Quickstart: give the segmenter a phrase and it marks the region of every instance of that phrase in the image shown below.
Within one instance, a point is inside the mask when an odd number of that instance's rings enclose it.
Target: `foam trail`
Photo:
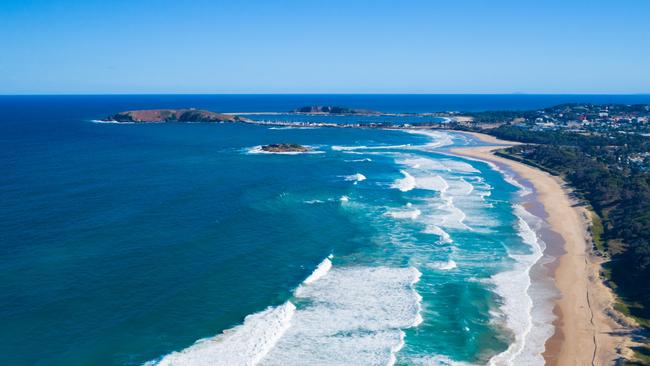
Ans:
[[[450,159],[441,159],[442,164],[450,171],[464,173],[475,173],[477,174],[481,172],[472,165],[462,161]]]
[[[428,267],[434,269],[446,271],[447,270],[451,270],[457,268],[457,264],[454,260],[450,260],[446,262],[435,262],[427,264]]]
[[[402,330],[400,333],[400,342],[391,348],[391,353],[388,361],[386,365],[391,366],[395,365],[395,364],[397,360],[396,355],[403,347],[405,343],[404,341],[405,335],[405,334]]]
[[[339,146],[335,145],[331,146],[331,150],[336,151],[344,151],[369,150],[402,149],[408,149],[412,147],[410,144],[406,144],[402,145],[386,145],[366,146],[362,145],[356,146]]]
[[[404,178],[396,180],[392,186],[394,188],[396,188],[403,192],[406,192],[411,190],[415,188],[415,186],[416,182],[414,177],[407,172],[403,170],[399,171],[404,175]]]
[[[93,123],[104,124],[134,124],[137,122],[121,122],[117,121],[101,120],[91,120],[89,121]]]
[[[469,196],[474,190],[474,186],[463,178],[448,181],[440,175],[431,173],[431,169],[438,171],[448,171],[449,169],[435,159],[420,158],[401,160],[400,164],[407,164],[418,171],[412,173],[405,170],[401,170],[404,178],[396,180],[392,186],[403,191],[408,191],[415,188],[440,192],[439,198],[431,201],[442,201],[435,206],[446,213],[445,215],[438,215],[430,216],[433,220],[435,225],[429,227],[430,233],[434,233],[443,237],[443,242],[450,242],[449,236],[440,232],[431,232],[441,227],[468,230],[473,230],[469,226],[465,224],[466,213],[454,204],[454,195]],[[449,163],[450,166],[456,165],[462,167],[463,171],[468,172],[475,170],[471,165],[464,163]],[[449,186],[451,182],[454,186]]]
[[[408,359],[408,364],[416,366],[476,366],[475,364],[467,363],[453,360],[446,356],[438,355],[428,356],[412,357]]]
[[[485,163],[493,170],[501,174],[506,182],[515,187],[519,189],[519,195],[523,197],[532,193],[534,193],[530,189],[522,185],[518,180],[513,177],[513,175],[503,170],[496,165],[492,162],[482,160],[468,157],[464,157],[469,160],[479,161]]]
[[[424,135],[430,137],[433,141],[422,146],[419,148],[432,149],[436,149],[445,146],[453,144],[452,137],[450,134],[442,132],[429,130],[421,130],[401,130],[408,133],[415,134]]]
[[[415,210],[395,210],[387,212],[386,215],[387,215],[394,218],[401,219],[410,219],[414,220],[418,218],[421,214],[421,210],[417,209],[413,209]]]
[[[296,307],[288,300],[285,304],[274,308],[269,308],[261,312],[250,315],[246,317],[243,324],[226,331],[215,337],[198,341],[193,345],[180,352],[175,352],[163,357],[159,362],[149,362],[145,365],[165,366],[170,365],[218,365],[250,366],[255,365],[261,361],[291,325],[291,318],[295,315]],[[303,282],[304,285],[312,284],[327,275],[332,266],[331,260],[334,256],[329,254]]]
[[[448,233],[439,227],[435,225],[427,225],[427,226],[423,232],[427,234],[433,234],[441,237],[442,242],[445,243],[449,243],[453,242],[453,241]]]
[[[370,158],[362,158],[364,159],[359,159],[343,160],[346,162],[370,162],[373,160]]]
[[[415,155],[410,155],[406,154],[406,158],[399,161],[399,163],[417,169],[429,171],[448,172],[467,174],[474,174],[481,172],[475,168],[470,164],[460,161],[449,159],[436,159],[426,158]]]
[[[515,205],[515,213],[518,218],[518,234],[524,243],[528,245],[531,250],[531,254],[508,254],[517,261],[512,271],[501,272],[492,278],[496,286],[496,290],[504,300],[501,309],[506,316],[506,324],[514,332],[515,340],[505,351],[493,357],[490,361],[490,365],[518,365],[522,364],[531,365],[545,363],[542,356],[545,341],[553,332],[541,332],[549,334],[532,340],[530,336],[533,329],[533,300],[529,293],[531,284],[530,269],[542,256],[542,248],[535,232],[523,217],[532,216],[519,205]]]
[[[419,177],[415,178],[415,187],[420,189],[431,190],[440,192],[444,192],[450,187],[445,179],[438,175],[434,175],[432,176]]]
[[[317,129],[320,127],[312,126],[284,126],[280,127],[270,127],[269,130],[285,130],[298,129],[302,130],[313,129]]]
[[[412,327],[422,322],[419,316],[421,298],[413,288],[421,274],[414,268],[368,267],[354,267],[335,267],[325,276],[313,283],[301,285],[294,293],[297,302],[301,304],[292,321],[291,327],[261,362],[260,365],[385,365],[395,361],[395,354],[404,346],[404,334],[403,329]]]
[[[441,193],[442,203],[437,206],[437,208],[446,212],[447,214],[438,219],[441,221],[437,223],[439,227],[440,226],[447,228],[453,228],[467,230],[473,230],[463,222],[466,218],[466,214],[460,209],[454,205],[454,197],[449,197]]]
[[[182,351],[172,353],[164,357],[160,361],[147,363],[148,365],[167,366],[189,365],[194,366],[212,365],[253,366],[260,362],[289,328],[296,309],[292,302],[288,301],[281,306],[269,308],[261,312],[247,316],[243,324],[227,331],[215,337],[201,340]]]
[[[363,174],[357,173],[356,174],[350,175],[345,177],[345,180],[348,181],[352,181],[359,182],[363,181],[367,179]]]

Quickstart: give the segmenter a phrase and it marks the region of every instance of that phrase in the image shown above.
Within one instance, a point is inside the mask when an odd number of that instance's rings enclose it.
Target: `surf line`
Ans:
[[[146,362],[143,366],[194,365],[192,366],[213,365],[217,359],[219,364],[230,365],[255,365],[262,361],[284,334],[291,327],[291,321],[296,311],[296,307],[290,300],[278,306],[269,307],[263,311],[246,316],[242,324],[224,331],[216,336],[199,340],[189,347],[177,352],[173,352],[164,356],[159,359]],[[302,283],[302,285],[312,284],[326,275],[332,267],[332,261],[333,255],[329,254]]]

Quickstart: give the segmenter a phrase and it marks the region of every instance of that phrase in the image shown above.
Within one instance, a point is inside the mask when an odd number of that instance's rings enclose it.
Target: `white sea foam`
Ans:
[[[391,352],[390,357],[387,363],[385,364],[388,366],[394,366],[397,360],[396,355],[403,347],[405,343],[404,341],[405,335],[404,331],[400,331],[400,342],[394,346],[391,347]]]
[[[450,134],[443,132],[430,130],[420,129],[415,129],[411,130],[401,130],[408,133],[415,134],[424,135],[430,137],[432,141],[423,146],[419,147],[429,150],[436,149],[445,146],[453,144],[452,136]]]
[[[274,346],[291,325],[291,321],[296,309],[292,302],[287,302],[282,305],[269,308],[261,312],[250,315],[246,317],[243,324],[227,331],[215,337],[201,340],[182,351],[169,354],[153,364],[160,366],[175,365],[189,365],[193,366],[214,365],[252,366],[258,364]]]
[[[438,236],[441,237],[441,241],[444,243],[449,243],[453,242],[449,234],[439,227],[435,225],[431,224],[426,226],[425,230],[423,232],[427,234],[433,234]]]
[[[438,355],[431,356],[424,356],[408,357],[408,365],[423,366],[471,366],[474,364],[459,361],[455,361],[450,358],[446,356]]]
[[[228,330],[215,337],[199,340],[193,345],[180,352],[174,352],[164,357],[159,361],[149,362],[148,365],[234,365],[251,366],[259,363],[273,347],[291,325],[291,320],[295,313],[296,308],[290,300],[277,307],[271,307],[261,312],[250,315],[246,317],[243,324]],[[327,275],[331,268],[333,255],[328,255],[303,282],[303,285],[310,285]]]
[[[339,151],[346,151],[369,150],[376,150],[405,149],[409,149],[413,147],[409,144],[402,145],[381,145],[367,146],[363,145],[351,146],[344,146],[332,145],[330,150]]]
[[[431,190],[441,192],[445,192],[449,187],[448,182],[443,178],[439,175],[432,175],[428,176],[419,177],[415,178],[415,187],[420,189]]]
[[[357,146],[343,146],[333,145],[329,148],[334,151],[351,151],[359,149],[366,149],[369,147],[361,145]]]
[[[505,181],[514,186],[518,188],[519,191],[519,195],[523,197],[532,193],[533,193],[532,190],[524,186],[511,175],[509,174],[503,173],[504,179]]]
[[[452,260],[448,260],[447,262],[434,262],[427,264],[428,267],[433,269],[447,271],[447,270],[451,270],[457,268],[457,264],[456,262]]]
[[[414,220],[418,218],[421,214],[421,210],[417,209],[408,210],[400,209],[397,209],[389,211],[385,214],[387,215],[394,218],[401,219],[409,219]]]
[[[510,173],[505,171],[498,166],[492,162],[466,157],[466,159],[471,160],[480,161],[487,164],[491,169],[499,173],[503,176],[505,181],[515,187],[519,189],[519,195],[523,197],[534,192],[523,185]]]
[[[441,215],[435,215],[431,220],[435,225],[446,228],[451,228],[465,230],[473,230],[464,223],[466,216],[465,212],[459,208],[454,203],[454,197],[443,195],[441,198],[442,202],[437,205],[437,208],[445,213]]]
[[[436,149],[445,146],[453,144],[452,136],[450,134],[442,132],[429,130],[402,130],[402,131],[413,134],[425,135],[431,138],[433,140],[423,145],[413,145],[409,144],[395,145],[377,145],[369,146],[365,145],[349,146],[332,145],[331,149],[335,151],[346,151],[369,150],[387,150],[407,149],[430,150]]]
[[[532,320],[533,300],[529,292],[531,286],[530,269],[542,256],[543,249],[535,231],[531,227],[524,217],[533,218],[521,205],[515,205],[515,212],[518,218],[518,234],[524,243],[529,246],[530,254],[522,254],[508,253],[516,262],[512,270],[499,273],[492,278],[496,286],[496,291],[504,300],[500,308],[506,317],[506,324],[513,331],[515,339],[505,351],[493,357],[490,361],[490,365],[528,365],[543,364],[544,360],[542,356],[545,341],[553,334],[553,328],[550,322],[543,319]]]
[[[370,162],[373,160],[370,158],[363,158],[361,159],[357,159],[343,160],[346,162]]]
[[[446,172],[448,170],[440,162],[433,159],[419,157],[399,160],[398,163],[410,166],[411,170],[400,170],[404,177],[395,181],[392,186],[405,192],[416,188],[426,190],[436,191],[440,193],[439,197],[429,199],[430,203],[439,211],[431,215],[427,215],[428,223],[432,224],[429,228],[430,233],[439,235],[443,238],[443,242],[450,242],[449,236],[438,232],[430,232],[442,227],[466,230],[473,230],[464,223],[466,216],[465,212],[455,204],[455,199],[459,197],[470,197],[476,188],[463,177],[453,177],[446,178],[434,171]],[[479,194],[477,199],[484,203],[484,195],[489,194],[482,192],[483,196]],[[463,169],[468,172],[474,169],[470,167]]]
[[[310,284],[318,280],[327,274],[332,267],[332,263],[330,259],[333,257],[329,255],[329,257],[323,260],[308,278],[304,280],[303,284]]]
[[[345,196],[342,196],[339,198],[340,202],[349,202],[349,197],[344,195]]]
[[[430,171],[437,171],[446,172],[450,170],[446,166],[442,164],[441,159],[434,159],[422,157],[416,155],[410,154],[402,154],[397,156],[402,157],[396,161],[401,165],[404,165],[414,169]]]
[[[415,169],[430,171],[449,172],[465,174],[474,174],[481,172],[472,166],[472,165],[465,162],[451,159],[435,159],[427,158],[415,155],[403,154],[403,158],[398,161],[399,164],[405,165]]]
[[[308,126],[282,126],[278,127],[270,127],[269,130],[282,130],[299,129],[304,130],[313,129],[317,129],[320,127]]]
[[[481,172],[470,164],[462,161],[450,159],[442,159],[442,164],[449,169],[449,171],[460,173],[472,173],[476,174]]]
[[[473,185],[463,178],[458,179],[448,181],[449,188],[447,192],[451,195],[460,196],[469,196],[475,189]]]
[[[396,188],[403,192],[406,192],[411,190],[415,188],[415,179],[412,175],[407,172],[403,170],[401,172],[404,177],[400,179],[397,179],[391,187]]]
[[[357,173],[356,174],[345,176],[345,180],[350,181],[360,182],[366,180],[367,178],[363,174]]]
[[[91,120],[89,121],[93,123],[104,124],[134,124],[137,122],[123,122],[108,120]]]
[[[385,365],[395,361],[395,354],[404,344],[404,336],[403,329],[415,326],[421,321],[419,317],[421,298],[413,288],[421,274],[414,268],[368,267],[334,267],[316,282],[301,285],[294,293],[297,303],[301,304],[293,317],[291,327],[262,361],[260,365]]]
[[[315,200],[307,200],[303,201],[304,203],[309,204],[317,204],[324,203],[324,201],[317,199],[313,199]]]

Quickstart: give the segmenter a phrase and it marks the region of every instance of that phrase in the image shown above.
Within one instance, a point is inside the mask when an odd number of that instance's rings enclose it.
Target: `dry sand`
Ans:
[[[603,284],[599,276],[601,260],[591,254],[591,244],[587,231],[588,223],[585,209],[578,206],[570,197],[569,191],[562,180],[547,173],[527,165],[494,155],[491,151],[510,145],[508,141],[499,140],[487,135],[472,133],[472,135],[483,141],[500,145],[452,149],[452,153],[471,157],[509,167],[522,178],[531,182],[536,190],[537,196],[548,216],[547,220],[552,230],[561,235],[564,241],[565,254],[561,255],[555,273],[555,283],[562,296],[556,301],[554,312],[558,319],[554,322],[556,333],[547,341],[544,355],[547,365],[612,365],[620,354],[629,352],[627,347],[630,343],[627,329],[617,324],[611,316],[614,298],[610,289]]]

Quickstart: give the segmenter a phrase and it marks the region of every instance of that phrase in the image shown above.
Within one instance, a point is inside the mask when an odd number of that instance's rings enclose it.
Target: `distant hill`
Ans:
[[[363,109],[354,109],[345,107],[335,106],[305,106],[294,110],[290,112],[294,113],[315,114],[328,114],[351,115],[378,115],[382,113],[375,111]]]
[[[212,122],[235,122],[244,120],[237,116],[221,114],[205,110],[191,109],[153,109],[151,110],[137,110],[120,112],[106,118],[107,121],[126,122]]]

